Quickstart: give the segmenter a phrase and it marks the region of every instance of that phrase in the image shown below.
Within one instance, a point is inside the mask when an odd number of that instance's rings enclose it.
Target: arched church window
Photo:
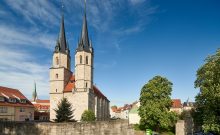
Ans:
[[[86,64],[88,64],[88,56],[86,56]]]
[[[80,54],[80,64],[82,64],[82,56]]]
[[[56,79],[58,79],[58,74],[56,74]]]
[[[59,60],[57,56],[56,58],[56,65],[60,64],[59,63]]]

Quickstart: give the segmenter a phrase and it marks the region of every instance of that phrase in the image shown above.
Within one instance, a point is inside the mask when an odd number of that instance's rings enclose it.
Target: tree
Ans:
[[[59,108],[55,109],[56,114],[56,118],[55,121],[58,122],[62,122],[75,121],[71,119],[73,118],[73,112],[71,104],[68,102],[67,98],[64,98],[59,102],[58,107]]]
[[[176,113],[172,112],[169,111],[172,104],[172,101],[170,97],[171,95],[172,87],[172,83],[167,79],[160,76],[155,76],[154,78],[150,80],[147,84],[144,85],[141,91],[140,97],[140,101],[139,114],[141,118],[140,123],[140,127],[143,131],[144,130],[148,128],[158,132],[171,130],[174,126],[177,119],[177,117]]]
[[[197,74],[197,78],[195,82],[195,88],[199,88],[201,90],[200,91],[196,97],[195,100],[196,101],[195,106],[196,106],[194,114],[194,119],[195,123],[201,125],[204,131],[207,132],[213,132],[217,134],[220,134],[220,49],[218,49],[215,55],[210,56],[205,60],[205,64],[198,69]]]
[[[85,110],[82,115],[81,117],[81,121],[95,121],[96,118],[94,112],[90,110]]]

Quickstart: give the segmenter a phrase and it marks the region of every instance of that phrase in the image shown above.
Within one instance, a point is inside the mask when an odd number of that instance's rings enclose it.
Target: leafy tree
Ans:
[[[199,94],[196,97],[196,106],[194,114],[194,119],[197,124],[201,125],[204,131],[209,132],[213,132],[217,134],[220,134],[220,49],[218,49],[215,55],[210,56],[205,60],[205,64],[198,69],[197,74],[197,78],[195,82],[195,88],[199,88],[200,90]]]
[[[81,117],[81,121],[95,121],[96,118],[94,112],[90,110],[85,110],[82,115]]]
[[[56,114],[56,118],[55,121],[58,122],[62,122],[75,121],[71,119],[73,118],[73,112],[71,104],[68,102],[67,98],[64,98],[59,102],[58,107],[59,108],[55,109]]]
[[[172,104],[172,101],[170,97],[171,95],[172,87],[172,83],[167,79],[160,76],[155,76],[154,78],[150,80],[147,84],[144,85],[141,91],[140,98],[140,103],[139,114],[141,118],[140,123],[140,128],[143,130],[149,128],[157,132],[166,131],[172,130],[175,125],[175,123],[177,119],[177,114],[169,111]]]

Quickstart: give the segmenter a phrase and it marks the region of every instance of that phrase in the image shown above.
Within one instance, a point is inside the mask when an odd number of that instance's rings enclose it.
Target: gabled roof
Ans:
[[[75,89],[75,77],[73,74],[70,78],[68,83],[65,88],[63,92],[65,93],[68,92],[73,92],[71,91]]]
[[[5,87],[0,86],[0,91],[1,95],[7,98],[7,97],[12,98],[16,98],[17,97],[21,99],[27,99],[19,90]]]
[[[62,92],[66,93],[74,91],[75,87],[75,75],[72,75],[69,80],[69,81],[65,87],[64,91]],[[93,89],[96,96],[100,98],[107,99],[108,100],[106,96],[104,96],[104,94],[94,85],[93,84]]]
[[[182,107],[181,100],[179,99],[172,99],[172,108],[181,108]]]
[[[12,103],[7,101],[1,102],[0,103],[1,106],[11,106],[26,107],[34,107],[32,103],[22,94],[19,90],[5,87],[0,86],[0,96],[1,96],[7,99],[12,98],[14,98],[18,100],[25,99],[26,101],[26,103],[19,103],[21,102]]]

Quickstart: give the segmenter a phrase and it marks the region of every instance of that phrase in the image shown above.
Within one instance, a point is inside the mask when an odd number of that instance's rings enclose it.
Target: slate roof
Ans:
[[[92,44],[90,40],[89,41],[88,29],[86,15],[86,6],[85,4],[85,9],[84,13],[83,22],[81,33],[81,36],[79,40],[78,47],[76,50],[78,51],[82,51],[91,52],[92,46]]]
[[[69,55],[70,50],[69,52],[69,47],[66,40],[65,30],[64,21],[64,15],[62,13],[60,28],[59,38],[58,36],[57,42],[55,48],[55,52],[57,52],[68,53]]]

